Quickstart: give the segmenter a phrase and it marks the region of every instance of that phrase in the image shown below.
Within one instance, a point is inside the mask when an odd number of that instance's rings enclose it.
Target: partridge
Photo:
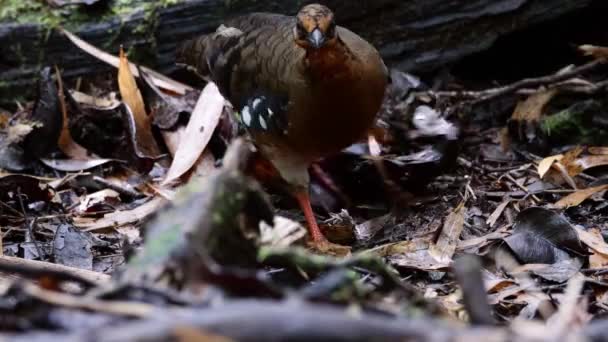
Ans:
[[[348,29],[336,25],[333,12],[324,5],[312,4],[303,7],[295,17],[268,13],[253,13],[228,20],[213,33],[184,43],[178,50],[177,61],[194,69],[199,75],[216,84],[222,94],[238,112],[239,120],[246,128],[258,149],[274,166],[281,176],[288,184],[304,213],[313,242],[324,242],[325,238],[319,229],[310,203],[308,167],[317,160],[339,151],[365,136],[374,121],[383,99],[388,80],[388,71],[378,51],[368,42]]]

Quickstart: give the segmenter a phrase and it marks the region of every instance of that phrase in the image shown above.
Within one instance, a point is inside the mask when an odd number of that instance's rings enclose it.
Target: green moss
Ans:
[[[149,12],[154,12],[160,7],[164,7],[178,3],[184,0],[163,0],[159,1],[139,0],[115,0],[111,1],[107,9],[100,12],[91,10],[85,6],[67,6],[59,8],[54,8],[42,1],[38,0],[0,0],[0,23],[5,22],[28,23],[40,23],[51,28],[62,25],[69,29],[73,29],[84,23],[98,22],[103,21],[116,16],[127,16],[142,8],[147,17]]]

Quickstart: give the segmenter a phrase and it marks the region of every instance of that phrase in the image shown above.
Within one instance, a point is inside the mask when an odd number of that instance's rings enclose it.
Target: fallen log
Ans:
[[[73,10],[75,14],[59,16],[53,12],[39,11],[53,19],[39,18],[40,23],[20,23],[28,17],[19,13],[7,18],[0,17],[0,106],[30,94],[41,66],[57,64],[63,69],[65,79],[105,72],[110,69],[75,47],[53,27],[62,24],[85,40],[112,53],[116,53],[120,44],[129,50],[131,60],[139,61],[167,74],[175,68],[173,62],[176,45],[183,40],[214,30],[226,17],[257,11],[268,11],[294,14],[303,1],[215,0],[135,1],[135,6],[132,10],[112,8],[111,1],[101,9],[78,8]],[[498,37],[588,6],[593,0],[552,0],[540,1],[518,0],[480,0],[461,2],[451,2],[439,0],[359,0],[327,0],[322,2],[334,9],[339,23],[357,32],[374,43],[390,66],[409,71],[436,68],[471,54],[488,48]]]

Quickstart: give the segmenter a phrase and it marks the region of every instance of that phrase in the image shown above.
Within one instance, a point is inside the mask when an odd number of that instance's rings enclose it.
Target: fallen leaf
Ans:
[[[451,262],[447,262],[439,261],[429,253],[429,248],[430,244],[426,241],[422,240],[414,240],[412,241],[403,241],[384,245],[362,252],[364,254],[370,254],[381,257],[385,257],[391,265],[402,267],[428,271],[444,269],[450,266]]]
[[[608,47],[597,46],[588,44],[583,44],[585,45],[580,45],[578,48],[583,54],[587,56],[591,56],[596,59],[599,60],[604,61],[608,61]]]
[[[121,47],[120,54],[120,63],[118,73],[118,83],[122,99],[131,111],[133,115],[135,126],[135,133],[137,145],[144,154],[149,157],[156,157],[160,154],[160,150],[152,133],[152,127],[151,120],[146,111],[142,96],[138,88],[134,77],[129,66],[129,62]]]
[[[368,241],[378,232],[390,221],[392,216],[389,214],[378,217],[369,220],[355,226],[354,230],[357,241]]]
[[[544,208],[536,207],[531,207],[520,212],[517,217],[513,229],[513,234],[504,240],[521,262],[528,264],[553,264],[563,260],[570,259],[568,252],[581,256],[589,254],[579,240],[578,235],[570,223],[560,215]]]
[[[436,243],[431,245],[428,252],[438,261],[444,263],[450,263],[455,252],[461,234],[464,227],[464,220],[467,209],[464,205],[465,203],[461,202],[445,220],[442,230]]]
[[[106,189],[86,195],[81,201],[78,210],[79,213],[83,214],[95,209],[94,208],[99,205],[108,203],[116,204],[120,202],[120,194],[113,190],[109,189]]]
[[[563,158],[560,161],[561,164],[565,166],[569,176],[573,177],[579,174],[585,170],[578,164],[577,160],[580,155],[584,150],[584,147],[578,146],[570,150],[565,153]]]
[[[140,75],[144,81],[142,91],[145,99],[153,115],[153,124],[161,129],[166,130],[174,128],[178,122],[182,113],[189,115],[191,114],[198,98],[201,92],[195,91],[189,92],[183,96],[173,96],[163,93],[154,83],[149,75],[138,67]]]
[[[70,41],[85,52],[114,67],[119,68],[120,60],[119,58],[101,50],[86,42],[64,28],[59,28],[59,31],[66,35]],[[185,95],[187,91],[193,90],[193,88],[169,78],[155,71],[145,67],[141,69],[150,75],[154,81],[154,84],[159,87],[173,92],[180,95]],[[130,62],[129,65],[131,72],[135,77],[139,77],[139,73],[136,66]]]
[[[260,222],[260,231],[261,229],[260,243],[267,246],[284,248],[289,246],[300,240],[306,236],[306,230],[302,225],[297,222],[281,216],[274,216],[274,222],[273,226],[267,225],[264,221]]]
[[[195,163],[199,158],[209,142],[222,114],[225,100],[214,83],[209,82],[203,90],[193,111],[185,132],[180,142],[171,166],[165,179],[161,184],[165,185],[177,179],[190,170]]]
[[[502,214],[506,208],[511,202],[511,199],[506,199],[497,206],[496,208],[488,218],[486,222],[489,226],[489,227],[493,227]]]
[[[587,150],[590,154],[597,155],[608,155],[608,147],[601,147],[591,146],[593,147],[588,147]]]
[[[547,103],[557,94],[557,90],[553,89],[551,90],[542,90],[537,92],[530,96],[525,100],[518,103],[512,115],[512,119],[517,121],[530,123],[540,121],[541,115],[542,117],[542,112]]]
[[[113,159],[102,159],[104,158],[96,159],[81,160],[71,159],[54,159],[40,158],[40,161],[46,165],[54,169],[67,172],[74,172],[86,170],[105,164],[109,162],[114,161]]]
[[[559,283],[563,283],[567,281],[579,272],[583,264],[580,258],[569,258],[553,264],[528,264],[520,266],[511,271],[510,274],[515,275],[522,273],[530,272],[544,279]]]
[[[552,206],[559,209],[563,209],[580,205],[581,203],[595,194],[608,189],[608,185],[602,185],[600,186],[592,187],[576,191],[561,199]]]
[[[537,169],[539,176],[542,179],[546,173],[550,170],[552,165],[557,161],[561,160],[563,158],[563,154],[559,154],[559,155],[550,156],[545,158],[539,162]]]
[[[575,228],[580,240],[586,245],[594,251],[601,254],[608,256],[608,245],[605,241],[601,233],[598,229],[591,229],[587,231],[579,227],[575,227]]]
[[[168,202],[168,201],[160,197],[156,197],[142,205],[130,210],[120,210],[107,214],[100,218],[96,219],[81,217],[74,217],[74,224],[78,227],[83,229],[86,231],[92,231],[109,228],[117,227],[139,221],[147,217],[155,212]]]
[[[63,82],[59,68],[55,65],[55,72],[57,79],[58,94],[59,102],[63,120],[62,121],[62,127],[58,143],[59,148],[70,158],[80,160],[89,160],[89,154],[86,149],[74,141],[69,129],[69,122],[66,102],[65,98]]]
[[[595,167],[608,165],[608,155],[588,155],[577,159],[574,163],[579,167],[580,167],[582,171]]]
[[[482,278],[484,282],[484,286],[487,293],[493,293],[498,292],[507,287],[515,284],[515,280],[504,278],[496,274],[489,271],[484,268],[480,271],[482,271]]]
[[[53,243],[53,253],[56,263],[63,265],[80,269],[91,270],[93,269],[93,253],[92,255],[93,238],[91,233],[85,232],[75,229],[72,225],[66,224],[61,224],[57,229]]]

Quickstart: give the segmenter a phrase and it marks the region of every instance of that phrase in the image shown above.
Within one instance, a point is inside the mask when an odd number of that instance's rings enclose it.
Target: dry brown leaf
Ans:
[[[576,191],[561,199],[553,205],[556,208],[562,209],[566,208],[580,205],[584,201],[589,198],[593,195],[597,193],[608,189],[608,185],[603,185],[601,186],[592,187]]]
[[[84,160],[89,159],[89,154],[87,150],[73,140],[69,128],[69,123],[63,83],[59,68],[55,65],[55,70],[57,78],[58,88],[58,94],[63,120],[62,128],[58,142],[59,148],[68,156],[73,159]]]
[[[222,114],[225,101],[223,97],[214,83],[209,82],[203,90],[192,113],[184,134],[181,139],[171,166],[164,181],[161,183],[164,185],[169,184],[183,175],[190,170],[200,157],[209,142]]]
[[[142,205],[131,210],[120,210],[110,213],[109,213],[98,219],[75,217],[74,222],[75,226],[82,228],[86,231],[91,231],[122,226],[123,225],[133,223],[142,220],[158,210],[168,201],[160,197],[156,197]]]
[[[542,115],[542,112],[547,103],[557,94],[557,90],[553,89],[551,90],[542,90],[530,96],[525,100],[518,103],[516,107],[512,116],[513,120],[524,122],[539,122]]]
[[[590,154],[597,155],[608,155],[608,147],[599,147],[596,146],[592,147],[588,147],[587,150]]]
[[[467,209],[462,201],[446,219],[439,237],[436,243],[431,245],[428,252],[438,261],[445,263],[450,263],[455,252],[459,241],[460,236],[464,227],[464,219]]]
[[[122,48],[120,50],[120,63],[118,73],[118,82],[121,96],[123,101],[129,108],[132,112],[135,124],[135,132],[138,146],[145,155],[149,157],[155,157],[160,154],[160,150],[152,133],[152,129],[151,118],[147,115],[143,99],[130,68],[128,60]]]
[[[484,268],[480,271],[482,272],[482,277],[486,291],[486,292],[491,293],[495,293],[500,291],[510,286],[515,284],[515,280],[504,278],[496,274],[489,271]]]
[[[506,199],[501,203],[497,206],[493,213],[489,216],[486,222],[489,226],[489,227],[493,227],[502,214],[503,212],[511,201],[510,199]]]
[[[86,42],[70,32],[63,28],[59,28],[59,31],[63,33],[74,44],[85,52],[95,57],[104,62],[117,68],[119,67],[120,61],[117,57],[103,51]],[[179,95],[185,95],[188,90],[193,90],[193,88],[169,78],[155,71],[142,66],[142,70],[151,76],[156,86],[175,93]],[[131,72],[134,76],[139,77],[139,73],[136,66],[131,63],[129,64]]]
[[[580,227],[575,227],[576,231],[580,240],[591,249],[596,252],[608,256],[608,244],[604,240],[599,229],[594,228],[587,231]]]
[[[597,46],[588,44],[584,44],[586,45],[580,45],[578,48],[583,54],[587,56],[591,56],[597,60],[608,61],[608,47]]]
[[[605,242],[600,230],[596,228],[593,228],[586,231],[581,228],[577,228],[577,232],[581,241],[587,245],[591,249],[593,253],[589,257],[589,267],[597,269],[602,268],[608,266],[608,244]]]
[[[556,161],[560,161],[564,156],[563,154],[559,154],[559,155],[550,156],[545,158],[539,162],[537,169],[540,178],[542,179]]]
[[[573,149],[566,152],[560,162],[566,169],[569,176],[573,177],[579,174],[584,171],[577,161],[579,156],[584,150],[583,146],[578,146]]]
[[[574,163],[583,171],[594,167],[603,166],[608,165],[608,155],[589,155],[577,159]]]

